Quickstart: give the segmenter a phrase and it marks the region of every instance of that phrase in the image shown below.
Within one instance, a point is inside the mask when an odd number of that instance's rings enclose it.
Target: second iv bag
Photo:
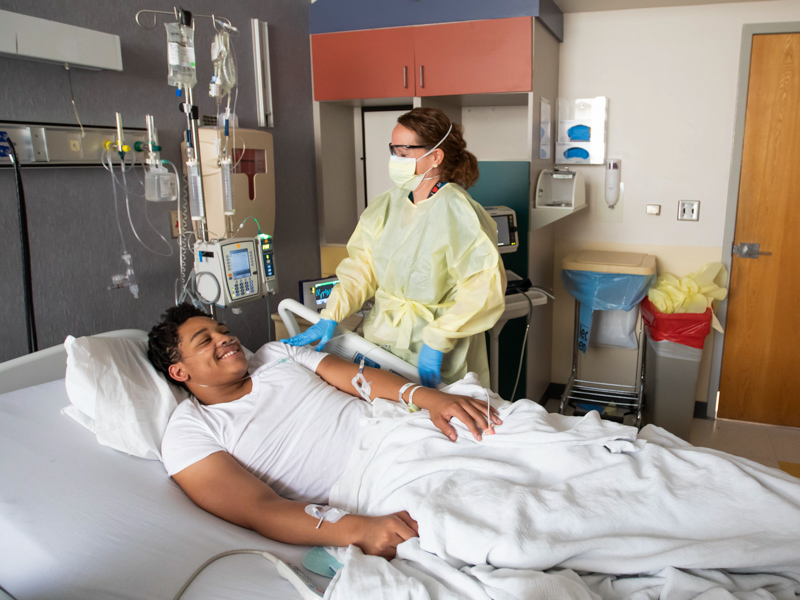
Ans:
[[[194,30],[191,24],[191,16],[186,17],[187,12],[183,11],[181,15],[181,22],[165,23],[167,35],[168,49],[168,83],[173,86],[187,88],[193,88],[196,83],[196,74],[194,40]]]
[[[218,103],[224,95],[229,94],[237,82],[237,77],[236,68],[230,44],[230,37],[228,33],[224,31],[217,34],[214,39],[211,46],[211,55],[214,72],[212,78],[209,91],[210,96],[216,98]]]

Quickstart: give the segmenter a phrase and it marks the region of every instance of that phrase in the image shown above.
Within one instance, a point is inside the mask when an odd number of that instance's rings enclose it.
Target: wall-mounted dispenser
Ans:
[[[550,170],[543,170],[538,178],[535,202],[535,208],[560,208],[573,209],[585,204],[585,187],[582,174],[576,171],[572,171],[567,168],[557,168]]]
[[[621,179],[621,159],[607,159],[605,162],[605,200],[609,208],[613,209],[621,197],[622,186]]]
[[[585,184],[582,173],[563,167],[543,170],[538,177],[531,214],[531,229],[542,227],[571,214],[586,207],[586,195]]]

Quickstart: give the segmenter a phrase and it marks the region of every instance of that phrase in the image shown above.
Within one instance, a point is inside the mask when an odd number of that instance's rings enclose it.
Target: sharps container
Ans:
[[[567,256],[562,262],[562,280],[567,290],[575,299],[575,309],[572,372],[561,399],[560,412],[565,413],[568,406],[584,410],[595,409],[603,413],[606,407],[611,406],[636,416],[636,425],[641,426],[644,382],[644,351],[641,327],[637,327],[639,314],[639,304],[656,280],[656,261],[654,256],[638,253],[584,250]],[[589,352],[592,342],[607,346],[616,346],[636,350],[636,364],[633,385],[624,385],[603,381],[581,379],[579,354]]]

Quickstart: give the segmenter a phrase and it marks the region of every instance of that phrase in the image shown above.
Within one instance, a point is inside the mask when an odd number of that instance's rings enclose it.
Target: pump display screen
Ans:
[[[500,247],[514,245],[515,241],[512,231],[513,231],[512,215],[501,215],[493,217],[497,225],[498,245]]]
[[[338,282],[338,280],[334,280],[315,285],[313,289],[316,305],[322,305],[326,304],[331,292],[333,288]]]
[[[251,273],[250,268],[249,254],[247,249],[238,249],[230,252],[230,269],[233,279],[239,279],[245,277],[249,277]]]

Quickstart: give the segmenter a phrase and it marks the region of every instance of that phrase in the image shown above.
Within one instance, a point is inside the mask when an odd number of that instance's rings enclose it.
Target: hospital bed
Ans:
[[[307,548],[278,543],[219,519],[197,507],[167,475],[160,461],[133,457],[97,443],[96,437],[61,412],[70,403],[65,380],[66,349],[59,345],[0,365],[0,590],[0,600],[7,600],[4,591],[16,600],[113,598],[118,599],[173,598],[194,572],[210,558],[232,550],[251,549],[267,552],[299,570],[310,582],[311,588],[286,580],[271,561],[254,554],[227,556],[206,567],[181,598],[277,599],[318,598],[331,581],[301,567]],[[635,585],[643,597],[656,597],[659,590],[671,590],[688,599],[725,582],[727,589],[771,589],[800,595],[800,568],[793,564],[783,569],[784,575],[734,574],[717,570],[685,572],[676,569],[618,580],[612,575],[597,576],[590,573],[580,579],[574,572],[498,569],[504,579],[514,574],[516,583],[536,586],[543,582],[542,597],[589,598],[588,586],[604,597],[629,597]],[[382,589],[386,597],[394,597],[390,583],[401,586],[394,595],[405,597],[409,582],[382,580],[389,563],[378,561],[360,568],[371,556],[347,562],[331,594],[338,598],[371,597],[371,593],[353,594],[353,589]],[[800,512],[793,484],[788,476],[742,459],[724,460],[741,479],[732,480],[732,488],[761,479],[761,490],[787,488],[788,512],[773,517],[789,528]],[[385,361],[384,366],[413,377],[413,367],[397,363],[357,337],[342,332],[331,349],[351,360]],[[683,451],[687,445],[673,436],[661,441],[692,461],[681,460],[685,473],[673,469],[662,477],[639,482],[647,491],[659,481],[668,482],[706,471],[696,465],[713,463],[716,450]],[[436,586],[466,575],[427,553],[415,553],[433,563],[407,567],[417,585]],[[549,442],[530,452],[498,455],[497,469],[508,462],[541,461],[527,471],[531,477],[556,465],[539,458],[553,444]],[[433,445],[387,444],[406,458],[412,450],[426,454],[418,458],[431,466]],[[318,317],[288,303],[280,306],[290,332],[296,332],[290,312],[314,322]],[[393,484],[401,479],[383,476],[385,463],[402,471],[404,462],[387,453],[374,467],[386,482]],[[144,331],[126,330],[103,334],[95,339],[146,340]],[[581,445],[582,451],[602,455],[620,467],[629,463],[608,453],[600,446]],[[730,535],[720,542],[726,547],[747,545],[749,538]],[[573,593],[549,594],[554,583],[581,588]],[[513,405],[545,420],[533,403]],[[574,469],[585,468],[568,453],[569,461],[556,463]],[[708,502],[700,499],[682,519],[688,519]],[[492,574],[477,566],[470,582]],[[431,428],[430,422],[411,415],[408,422]],[[618,497],[636,498],[645,491],[629,490]],[[618,425],[595,419],[594,426],[601,429]],[[402,437],[404,429],[387,424],[394,435]],[[381,443],[388,439],[377,429],[371,434]],[[590,507],[602,497],[586,493]],[[552,546],[541,549],[545,560],[553,554]],[[427,568],[438,565],[438,583]],[[670,436],[662,430],[653,430],[650,437]],[[556,424],[569,417],[546,415]],[[460,504],[455,498],[442,504],[449,507]],[[569,513],[571,506],[550,506]],[[593,420],[581,420],[581,431]],[[343,488],[355,491],[363,489],[355,485]],[[614,443],[632,444],[614,437]],[[773,519],[770,510],[760,516]],[[607,495],[613,505],[617,496]],[[405,552],[415,552],[413,543]],[[574,486],[581,478],[569,479]]]
[[[66,349],[60,345],[0,364],[0,571],[0,599],[5,591],[17,600],[58,598],[62,600],[96,598],[135,599],[172,598],[194,571],[208,559],[222,552],[240,549],[261,549],[298,568],[322,592],[331,580],[301,568],[307,548],[276,542],[212,516],[195,505],[167,475],[160,461],[134,457],[98,444],[94,435],[60,412],[70,404],[65,385]],[[182,598],[284,599],[301,597],[294,585],[280,575],[275,565],[261,556],[246,554],[224,557],[208,566],[187,589]],[[354,334],[341,332],[329,349],[350,360],[364,356],[373,364],[384,363],[405,376],[417,376],[414,368]],[[291,300],[279,306],[290,332],[298,330],[291,311],[314,323],[319,316]],[[139,330],[120,330],[99,335],[145,341],[146,333]]]

